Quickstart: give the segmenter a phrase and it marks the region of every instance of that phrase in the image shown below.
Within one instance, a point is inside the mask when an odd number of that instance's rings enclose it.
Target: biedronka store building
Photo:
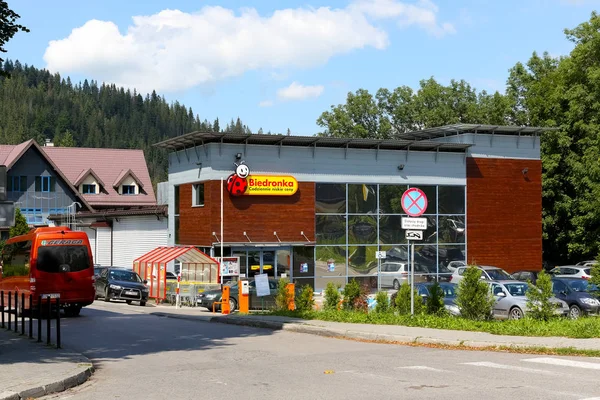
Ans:
[[[498,266],[509,272],[520,269],[537,270],[542,269],[542,233],[540,137],[545,128],[459,124],[400,134],[393,140],[355,139],[297,136],[193,132],[158,143],[157,147],[169,150],[169,240],[171,245],[193,245],[211,256],[221,257],[221,247],[231,269],[225,280],[265,273],[271,276],[286,276],[299,285],[308,284],[320,292],[330,281],[344,286],[350,279],[356,279],[376,290],[379,278],[382,288],[391,284],[385,276],[408,262],[410,252],[400,220],[404,215],[400,199],[407,188],[416,187],[425,192],[428,202],[424,215],[428,223],[422,240],[414,245],[416,273],[444,274],[452,261]],[[378,268],[377,251],[387,252]]]

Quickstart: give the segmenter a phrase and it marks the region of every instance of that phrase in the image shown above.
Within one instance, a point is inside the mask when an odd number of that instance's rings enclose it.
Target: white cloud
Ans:
[[[260,102],[259,103],[259,107],[269,107],[273,106],[273,101],[269,100],[265,100]]]
[[[281,88],[277,91],[277,95],[279,99],[284,100],[303,100],[309,98],[314,98],[318,97],[322,94],[324,90],[324,86],[320,85],[309,86],[305,86],[296,82],[292,82],[288,87]]]
[[[278,10],[267,16],[262,16],[253,8],[244,8],[238,12],[218,6],[207,6],[193,13],[167,9],[153,15],[133,17],[133,24],[122,34],[115,23],[108,21],[90,20],[80,27],[73,29],[68,37],[50,42],[44,55],[48,70],[64,73],[80,73],[102,81],[137,89],[144,92],[154,89],[163,92],[173,92],[242,75],[247,71],[263,69],[275,71],[288,68],[309,68],[325,64],[334,56],[369,47],[382,50],[389,46],[388,32],[372,23],[376,20],[389,19],[397,21],[401,27],[418,26],[437,37],[454,32],[452,24],[437,22],[437,6],[428,0],[420,0],[412,5],[395,0],[356,0],[344,8],[292,8]]]

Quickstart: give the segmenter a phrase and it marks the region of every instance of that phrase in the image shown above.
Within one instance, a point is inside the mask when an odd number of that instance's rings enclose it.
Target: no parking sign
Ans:
[[[426,210],[428,205],[428,201],[426,196],[424,192],[417,188],[411,188],[405,191],[401,199],[402,208],[406,214],[412,217],[417,217],[423,214]]]

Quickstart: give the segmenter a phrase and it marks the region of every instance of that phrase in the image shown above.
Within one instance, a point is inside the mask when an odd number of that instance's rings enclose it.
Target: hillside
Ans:
[[[212,122],[202,119],[189,108],[177,102],[169,104],[155,92],[146,96],[112,85],[100,85],[95,81],[73,84],[70,79],[44,70],[7,60],[0,69],[11,74],[10,78],[0,77],[0,144],[17,144],[32,138],[41,143],[50,138],[56,145],[65,146],[119,148],[136,148],[144,150],[153,184],[166,179],[167,167],[166,154],[161,150],[151,147],[155,142],[196,130],[235,132],[251,132],[238,118],[221,127],[218,119]]]

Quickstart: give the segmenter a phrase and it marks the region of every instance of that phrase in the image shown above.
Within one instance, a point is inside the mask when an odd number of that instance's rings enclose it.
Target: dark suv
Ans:
[[[102,297],[106,303],[112,300],[125,300],[129,305],[133,301],[139,302],[140,306],[145,306],[149,295],[149,291],[146,285],[147,281],[143,281],[137,273],[128,269],[116,267],[107,267],[101,271],[100,275],[95,282],[96,299]]]
[[[558,278],[552,278],[552,287],[554,295],[561,300],[565,301],[569,307],[569,317],[574,319],[578,318],[582,315],[598,315],[600,311],[600,301],[589,291],[597,291],[598,288],[590,284],[586,279],[576,278]]]

